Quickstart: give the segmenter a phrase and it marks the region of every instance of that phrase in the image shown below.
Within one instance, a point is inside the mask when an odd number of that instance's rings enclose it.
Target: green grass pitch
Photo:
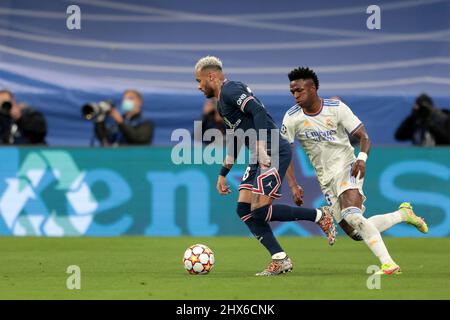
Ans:
[[[281,237],[280,241],[295,263],[293,272],[282,276],[265,278],[254,277],[254,273],[263,269],[269,261],[269,256],[257,241],[249,237],[222,237],[200,238],[186,237],[170,238],[132,237],[104,238],[24,238],[2,237],[0,241],[0,299],[450,299],[450,238],[409,239],[401,238],[385,238],[392,255],[404,270],[402,275],[381,278],[381,289],[368,290],[366,284],[368,276],[366,269],[377,261],[362,242],[355,242],[341,236],[334,247],[329,247],[324,238]],[[210,275],[193,276],[184,271],[181,260],[186,247],[196,243],[202,243],[211,247],[215,254],[216,264]],[[81,290],[68,290],[66,285],[68,265],[78,265],[81,269]]]

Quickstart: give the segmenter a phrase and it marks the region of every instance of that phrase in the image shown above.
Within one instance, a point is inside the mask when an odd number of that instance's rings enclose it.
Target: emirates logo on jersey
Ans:
[[[337,134],[337,130],[329,130],[325,131],[317,130],[307,130],[303,133],[306,139],[316,141],[316,142],[329,141],[329,142],[336,141],[335,135]]]

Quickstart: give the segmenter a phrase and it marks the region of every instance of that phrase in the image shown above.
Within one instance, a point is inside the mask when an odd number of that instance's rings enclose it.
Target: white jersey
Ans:
[[[306,115],[300,106],[296,105],[287,111],[284,117],[281,132],[284,138],[292,144],[297,137],[308,156],[316,172],[320,185],[324,186],[333,179],[333,177],[345,169],[355,160],[354,149],[351,145],[347,133],[353,134],[358,129],[362,126],[361,122],[353,113],[348,106],[339,100],[323,99],[320,111],[314,115]]]

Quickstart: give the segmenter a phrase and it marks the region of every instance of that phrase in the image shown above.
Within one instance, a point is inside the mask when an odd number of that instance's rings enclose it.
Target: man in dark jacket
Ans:
[[[35,110],[29,106],[18,104],[12,92],[8,90],[0,90],[0,144],[5,144],[26,145],[31,144],[36,145],[41,144],[45,145],[46,143],[45,139],[47,134],[47,124],[44,115],[40,112]]]
[[[202,117],[202,138],[207,130],[212,129],[218,129],[223,135],[225,138],[226,130],[225,125],[222,119],[217,110],[217,101],[214,97],[210,99],[206,100],[204,105]],[[215,138],[213,136],[212,141],[206,141],[202,139],[202,142],[206,145],[210,144],[215,142]]]
[[[143,99],[141,94],[135,90],[125,90],[120,108],[121,113],[116,108],[112,108],[108,116],[103,121],[95,123],[95,133],[102,146],[121,145],[142,145],[151,144],[153,138],[154,126],[150,120],[143,118],[142,113]]]
[[[395,136],[396,140],[404,141],[411,140],[414,145],[425,146],[429,146],[450,145],[450,110],[435,108],[433,101],[428,95],[422,94],[417,98],[411,114],[404,120],[396,131]]]

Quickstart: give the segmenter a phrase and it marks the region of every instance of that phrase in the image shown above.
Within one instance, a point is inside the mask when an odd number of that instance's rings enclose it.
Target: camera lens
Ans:
[[[1,108],[3,111],[8,112],[11,110],[12,106],[11,102],[10,101],[6,101],[2,103]]]
[[[95,116],[95,111],[93,106],[89,104],[87,104],[82,107],[82,114],[85,119],[90,120]]]

